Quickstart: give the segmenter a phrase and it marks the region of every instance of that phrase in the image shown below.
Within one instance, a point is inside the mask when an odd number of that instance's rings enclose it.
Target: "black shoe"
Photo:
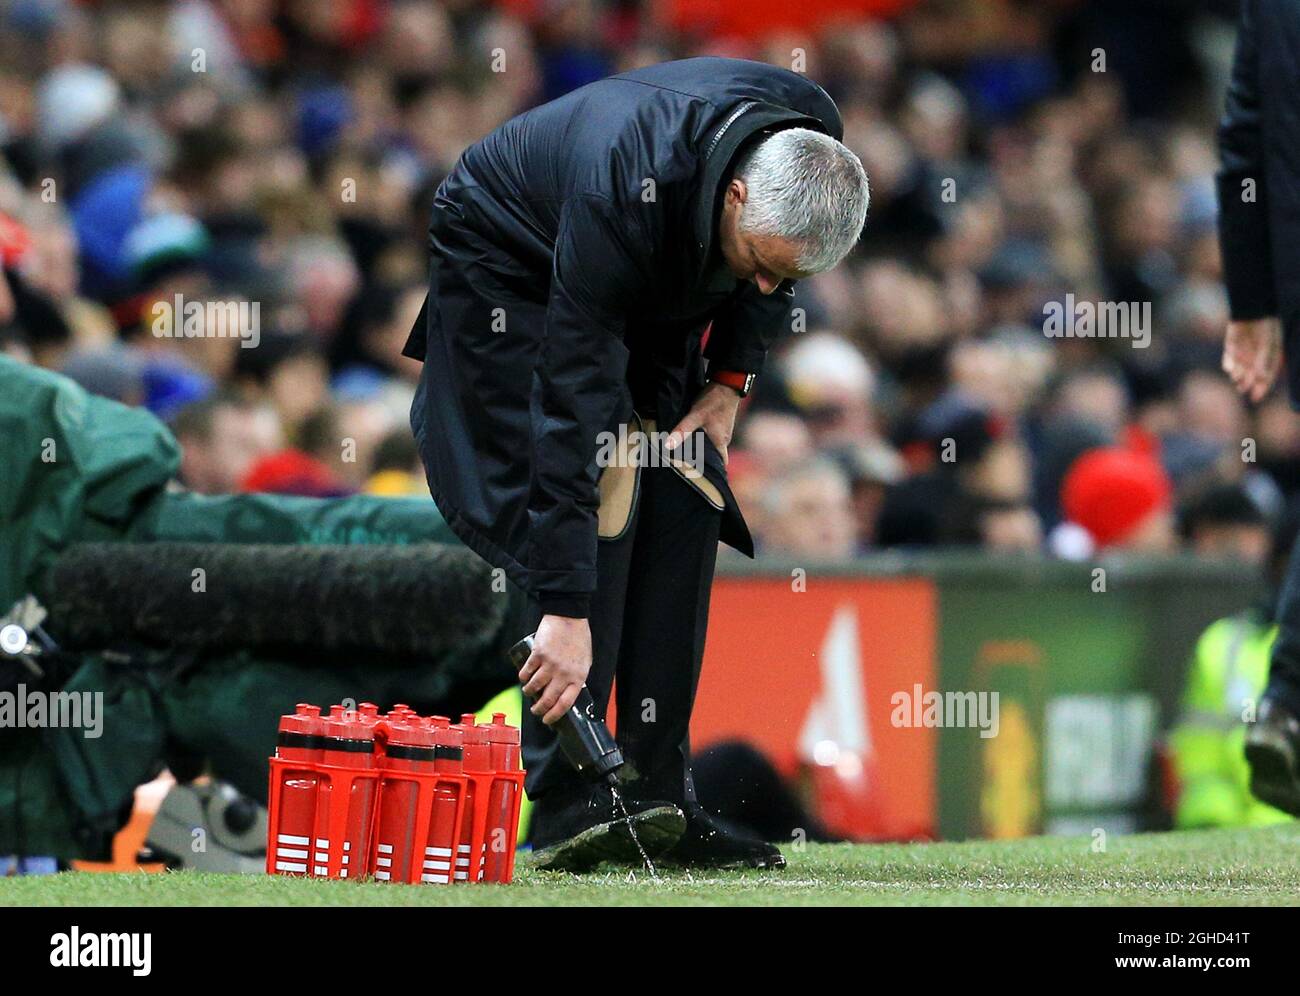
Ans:
[[[664,865],[719,869],[738,868],[783,869],[786,864],[785,858],[776,846],[758,839],[740,828],[708,813],[703,808],[692,806],[687,811],[685,832],[680,839],[663,857]]]
[[[621,813],[616,812],[609,791],[601,790],[593,794],[589,805],[572,807],[546,821],[546,825],[533,835],[537,867],[544,869],[579,873],[591,870],[603,862],[613,862],[641,867],[643,863],[637,840],[652,862],[680,840],[686,826],[686,818],[677,806],[667,802],[626,800],[627,813],[636,835],[634,839]]]
[[[1275,700],[1266,697],[1261,701],[1257,720],[1247,728],[1244,752],[1251,769],[1251,792],[1257,799],[1295,816],[1300,816],[1300,784],[1297,761],[1300,756],[1300,718]]]

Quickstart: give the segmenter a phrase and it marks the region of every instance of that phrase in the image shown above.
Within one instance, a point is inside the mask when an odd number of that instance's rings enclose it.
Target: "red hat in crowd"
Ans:
[[[287,449],[264,456],[256,461],[240,483],[240,489],[245,492],[271,493],[315,497],[336,497],[349,494],[350,490],[332,474],[323,463],[298,450]]]
[[[1061,505],[1067,519],[1086,529],[1098,546],[1104,547],[1125,541],[1153,512],[1170,507],[1172,491],[1171,483],[1158,458],[1151,454],[1117,447],[1088,450],[1071,465],[1064,479],[1061,492]]]
[[[30,247],[31,241],[30,234],[25,227],[7,214],[0,213],[0,263],[7,268],[15,267]]]

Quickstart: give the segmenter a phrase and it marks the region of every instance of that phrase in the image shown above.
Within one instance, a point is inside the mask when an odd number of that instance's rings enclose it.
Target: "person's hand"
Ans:
[[[1256,404],[1267,394],[1277,377],[1282,362],[1282,344],[1280,324],[1277,318],[1264,318],[1246,321],[1232,321],[1228,323],[1221,368],[1231,379],[1238,390]]]
[[[544,615],[534,638],[532,652],[519,673],[524,693],[535,701],[531,707],[532,714],[540,717],[549,726],[559,720],[575,702],[586,680],[592,661],[592,641],[588,619],[553,615]]]
[[[737,391],[723,384],[712,383],[705,386],[686,415],[672,431],[664,445],[670,451],[676,450],[690,433],[701,427],[718,449],[726,466],[728,458],[728,447],[733,434],[741,395]]]
[[[15,312],[15,304],[8,280],[4,273],[0,269],[0,323],[7,323],[13,319]]]

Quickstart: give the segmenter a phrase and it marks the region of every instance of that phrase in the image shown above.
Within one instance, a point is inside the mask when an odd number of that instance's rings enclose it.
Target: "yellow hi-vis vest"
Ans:
[[[1171,752],[1181,787],[1174,821],[1178,828],[1258,826],[1288,821],[1290,816],[1253,798],[1249,788],[1250,770],[1243,751],[1247,720],[1252,720],[1267,683],[1270,657],[1278,628],[1245,613],[1215,621],[1201,634],[1194,652],[1183,700],[1183,714],[1170,737]]]

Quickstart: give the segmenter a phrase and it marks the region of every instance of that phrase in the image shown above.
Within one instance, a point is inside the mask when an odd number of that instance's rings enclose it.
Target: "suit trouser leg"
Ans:
[[[591,602],[589,621],[592,637],[592,665],[586,682],[598,716],[605,717],[616,672],[629,576],[634,545],[637,511],[621,538],[599,541],[597,560],[597,587]],[[521,734],[522,761],[526,770],[526,790],[530,799],[544,802],[535,810],[534,821],[565,805],[585,802],[591,789],[559,750],[556,738],[551,730],[529,711],[530,702],[525,701]],[[530,600],[526,620],[528,633],[535,631],[543,616],[536,602]]]
[[[1278,636],[1272,652],[1267,695],[1287,706],[1292,711],[1300,715],[1300,544],[1296,545],[1290,556],[1277,607]]]
[[[693,804],[696,799],[690,771],[689,725],[700,674],[722,514],[669,468],[646,468],[623,623],[616,684],[618,739],[640,778],[628,786],[629,793],[641,799]]]
[[[617,737],[629,762],[640,776],[628,789],[635,797],[686,803],[695,801],[689,766],[689,720],[698,683],[721,515],[669,468],[643,468],[635,514],[622,538],[599,542],[597,587],[591,610],[593,662],[587,681],[598,715],[604,717],[617,673]],[[533,823],[570,805],[585,805],[592,791],[558,750],[553,732],[526,710],[523,719],[523,753],[529,797],[538,801]],[[530,605],[530,628],[540,622],[540,608]]]

